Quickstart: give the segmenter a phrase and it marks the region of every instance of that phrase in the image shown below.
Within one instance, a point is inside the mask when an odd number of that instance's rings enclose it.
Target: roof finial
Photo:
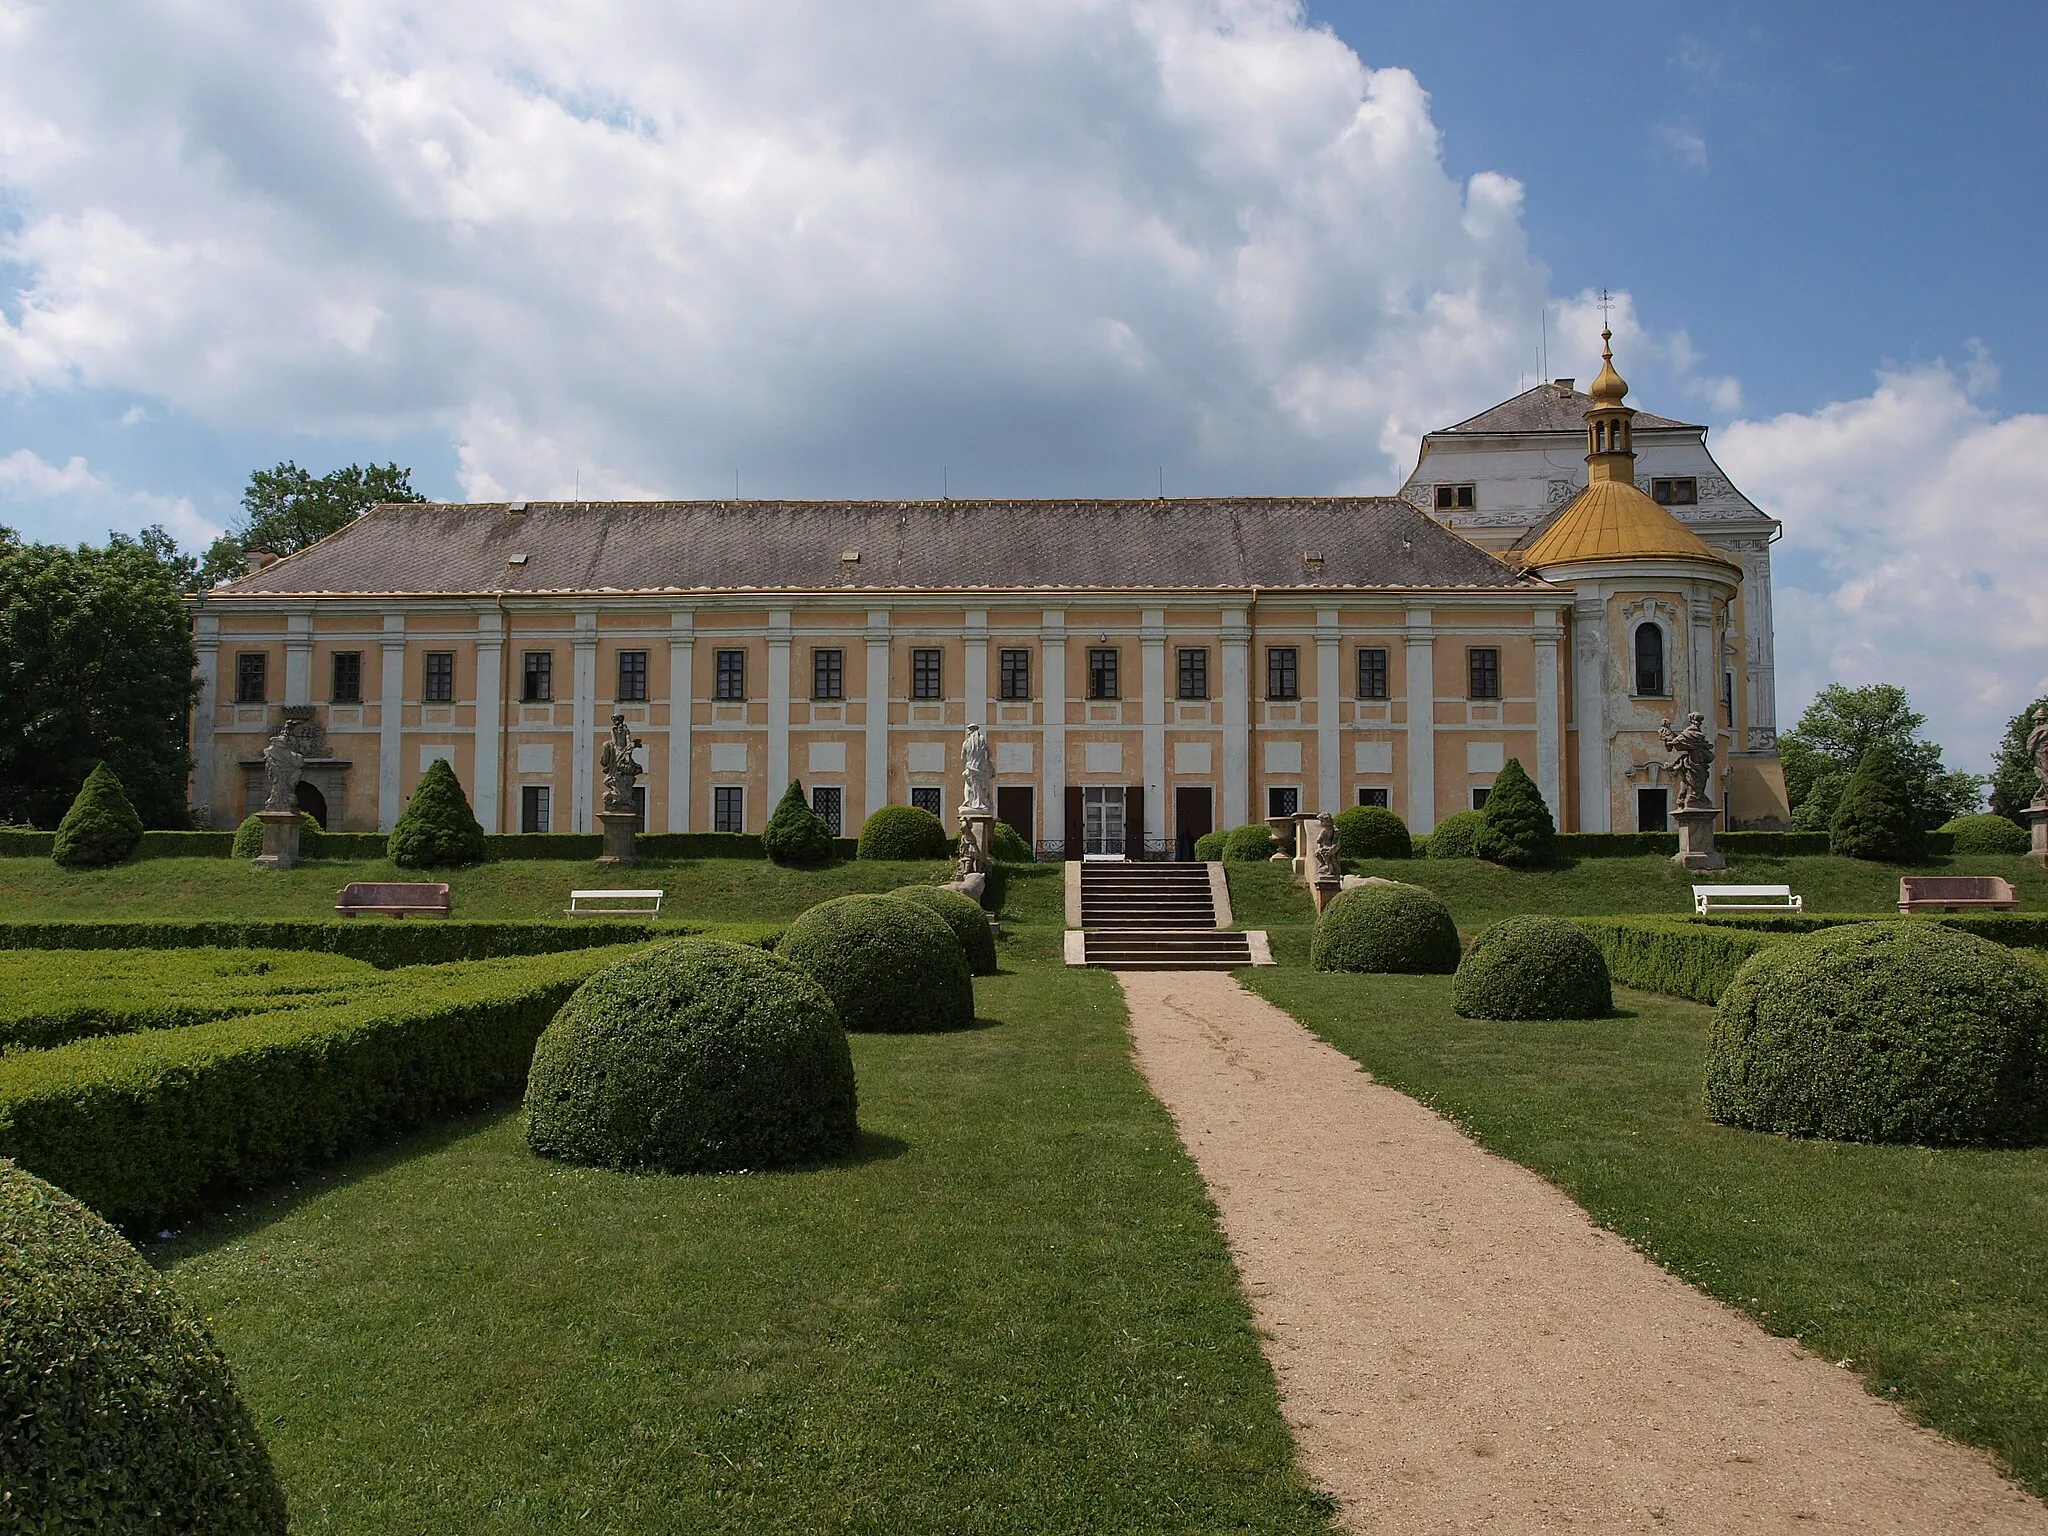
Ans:
[[[1612,336],[1610,314],[1613,302],[1610,292],[1604,288],[1600,292],[1599,304],[1603,319],[1602,339],[1603,345],[1603,366],[1589,390],[1597,404],[1620,405],[1627,393],[1629,387],[1614,366],[1611,344]]]

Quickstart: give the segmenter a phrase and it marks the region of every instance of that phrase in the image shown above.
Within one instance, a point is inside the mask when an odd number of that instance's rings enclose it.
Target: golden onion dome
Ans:
[[[1518,558],[1528,570],[1581,562],[1640,560],[1692,560],[1740,571],[1738,563],[1710,546],[1633,484],[1616,479],[1590,483]]]
[[[1611,347],[1611,330],[1603,326],[1603,361],[1602,368],[1590,387],[1589,393],[1598,406],[1620,405],[1627,395],[1629,387],[1626,380],[1619,374],[1614,365]]]

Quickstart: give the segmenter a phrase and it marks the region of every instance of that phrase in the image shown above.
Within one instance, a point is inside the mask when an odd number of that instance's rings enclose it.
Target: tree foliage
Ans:
[[[1912,708],[1906,691],[1892,684],[1873,684],[1853,688],[1833,683],[1819,692],[1794,729],[1779,736],[1779,748],[1796,827],[1809,831],[1830,827],[1850,778],[1871,747],[1885,747],[1902,782],[1917,830],[1928,830],[1979,808],[1984,782],[1982,776],[1945,769],[1940,745],[1920,736],[1927,717]]]
[[[1994,756],[1993,772],[1990,777],[1990,810],[2022,826],[2027,826],[2023,811],[2040,790],[2033,764],[2026,751],[2026,742],[2033,729],[2048,712],[2048,697],[2035,700],[2010,721]]]
[[[196,691],[196,655],[181,593],[192,566],[160,528],[135,538],[114,534],[103,549],[24,543],[10,530],[0,528],[0,820],[53,827],[96,762],[104,761],[121,782],[146,827],[167,828],[186,825],[188,711]]]
[[[252,549],[266,549],[282,557],[293,554],[345,526],[369,507],[382,503],[424,501],[410,484],[410,471],[393,464],[350,465],[317,477],[288,460],[269,470],[254,471],[243,497],[244,521],[209,547],[198,576],[204,587],[242,574],[245,555]]]

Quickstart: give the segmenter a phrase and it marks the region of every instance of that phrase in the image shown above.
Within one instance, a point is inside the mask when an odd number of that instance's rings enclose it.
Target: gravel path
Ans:
[[[1220,973],[1122,973],[1138,1062],[1206,1179],[1241,1273],[1309,1473],[1342,1499],[1347,1528],[1375,1532],[1679,1531],[1683,1532],[2048,1533],[2048,1510],[2001,1478],[1987,1458],[1911,1424],[1858,1380],[1689,1287],[1598,1227],[1553,1185],[1473,1144],[1448,1122],[1369,1076],[1278,1009]]]

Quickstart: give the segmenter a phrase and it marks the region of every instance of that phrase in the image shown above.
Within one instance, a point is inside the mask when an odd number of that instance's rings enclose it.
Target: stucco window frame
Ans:
[[[1625,652],[1630,697],[1638,699],[1671,700],[1674,696],[1672,685],[1676,647],[1676,634],[1674,625],[1659,613],[1647,610],[1628,618]],[[1659,691],[1647,692],[1640,690],[1641,675],[1637,651],[1639,633],[1646,627],[1652,627],[1658,632],[1662,648],[1661,667],[1663,688]]]

